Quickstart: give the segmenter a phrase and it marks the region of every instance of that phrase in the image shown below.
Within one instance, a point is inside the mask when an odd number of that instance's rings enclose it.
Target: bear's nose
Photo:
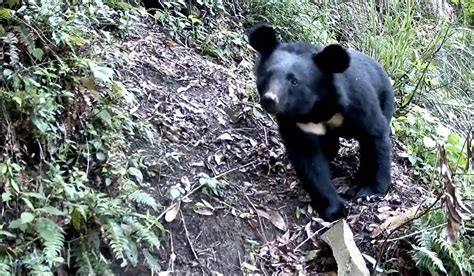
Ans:
[[[261,104],[262,106],[267,112],[272,113],[276,113],[278,108],[278,98],[272,93],[267,93],[263,95],[261,99]]]

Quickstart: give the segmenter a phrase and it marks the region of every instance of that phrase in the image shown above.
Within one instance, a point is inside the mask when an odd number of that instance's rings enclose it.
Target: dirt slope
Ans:
[[[265,273],[280,272],[296,272],[311,273],[337,270],[330,251],[318,239],[318,234],[308,240],[309,235],[322,228],[322,223],[308,206],[307,199],[285,157],[285,151],[276,131],[276,124],[259,107],[246,99],[253,88],[253,81],[245,73],[250,64],[243,64],[233,69],[225,68],[191,50],[173,43],[157,29],[150,28],[127,38],[119,45],[108,46],[98,50],[105,51],[110,63],[114,65],[121,81],[129,88],[146,91],[146,96],[141,98],[137,107],[131,110],[137,117],[149,119],[156,128],[154,145],[139,139],[132,142],[134,151],[143,155],[148,166],[150,190],[165,209],[172,204],[169,191],[178,184],[185,194],[197,190],[180,204],[180,211],[172,222],[164,223],[168,231],[161,255],[163,269],[179,272],[238,274],[245,272]],[[407,170],[395,153],[393,160],[393,187],[385,199],[368,202],[347,202],[351,209],[348,221],[354,233],[356,243],[364,254],[377,258],[378,243],[370,238],[371,232],[389,216],[398,214],[421,201],[424,191],[407,176]],[[358,160],[356,142],[345,141],[340,151],[340,156],[334,163],[334,181],[341,191],[345,189],[356,169]],[[209,188],[199,189],[200,171],[217,178],[220,182],[219,195],[210,195]],[[146,269],[123,272],[129,275],[148,274]],[[397,256],[398,252],[391,249],[382,260]]]

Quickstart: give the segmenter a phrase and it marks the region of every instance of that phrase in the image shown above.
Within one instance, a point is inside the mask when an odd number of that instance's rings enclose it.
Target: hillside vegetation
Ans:
[[[468,276],[474,271],[473,209],[474,197],[474,145],[473,48],[474,4],[470,1],[392,0],[388,1],[218,0],[163,1],[159,8],[147,12],[138,1],[103,0],[99,1],[26,1],[4,0],[0,9],[1,68],[0,87],[0,188],[1,198],[0,239],[0,275],[104,275],[133,273],[181,270],[211,273],[215,268],[203,261],[206,252],[194,249],[210,247],[219,232],[220,249],[226,252],[226,241],[244,240],[243,244],[231,244],[247,255],[241,256],[235,252],[209,257],[224,272],[282,272],[334,270],[329,252],[323,257],[309,233],[316,223],[311,212],[292,196],[279,198],[281,190],[294,189],[293,183],[273,121],[260,110],[252,76],[253,51],[246,42],[245,30],[257,22],[267,22],[276,28],[284,40],[298,40],[321,44],[338,43],[361,50],[379,61],[393,79],[398,108],[393,123],[397,191],[401,197],[393,216],[406,220],[382,235],[377,242],[361,230],[357,242],[377,262],[377,272],[394,273],[405,271]],[[287,204],[286,223],[275,221],[274,211],[259,211],[264,204]],[[375,213],[361,227],[382,223],[389,214],[374,222]],[[270,219],[278,231],[263,228],[261,218]],[[274,243],[294,244],[289,255]],[[347,176],[353,168],[340,165],[340,175]],[[410,215],[404,211],[415,205],[421,210]],[[412,189],[418,191],[422,197],[406,194]],[[194,200],[199,202],[187,209],[183,206]],[[347,163],[356,164],[347,152]],[[210,232],[197,231],[203,224]],[[251,195],[241,192],[240,188],[253,191]],[[348,152],[356,146],[347,141]],[[215,215],[221,211],[234,218]],[[293,258],[300,247],[306,250]],[[273,239],[264,232],[272,231]],[[257,193],[259,187],[267,193]]]

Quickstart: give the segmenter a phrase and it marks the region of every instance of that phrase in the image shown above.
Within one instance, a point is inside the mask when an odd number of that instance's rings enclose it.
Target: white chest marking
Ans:
[[[303,132],[322,136],[326,134],[328,129],[336,128],[341,126],[344,120],[344,118],[342,114],[341,113],[337,113],[331,117],[328,121],[317,123],[297,123],[297,125]]]

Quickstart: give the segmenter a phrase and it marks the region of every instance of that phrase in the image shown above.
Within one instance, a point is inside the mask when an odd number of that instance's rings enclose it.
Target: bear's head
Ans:
[[[252,27],[247,34],[249,43],[259,54],[259,59],[256,63],[255,71],[257,87],[260,97],[260,102],[263,108],[271,114],[287,116],[296,120],[306,118],[312,113],[317,105],[323,108],[332,101],[337,101],[333,80],[333,74],[342,73],[349,67],[350,57],[347,51],[339,45],[333,44],[328,46],[323,49],[303,43],[284,43],[279,41],[273,28],[263,24]]]

